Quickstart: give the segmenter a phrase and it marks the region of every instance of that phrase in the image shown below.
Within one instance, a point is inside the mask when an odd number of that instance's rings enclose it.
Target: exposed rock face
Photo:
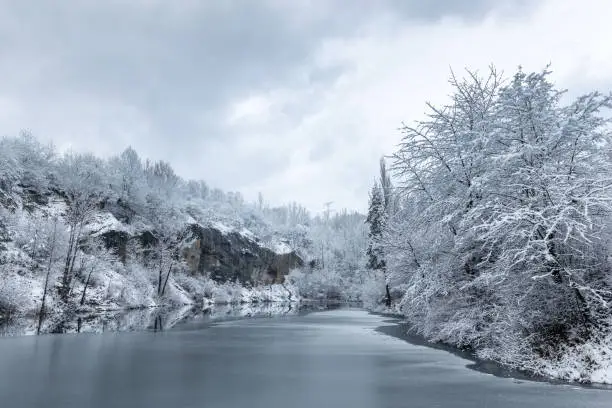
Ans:
[[[0,250],[2,247],[2,243],[4,242],[8,242],[10,239],[6,226],[4,224],[2,219],[0,219]]]
[[[192,224],[188,227],[191,239],[182,251],[182,256],[194,273],[209,273],[212,278],[218,281],[229,281],[238,280],[244,283],[281,283],[290,270],[303,264],[301,258],[294,253],[282,254],[277,254],[271,250],[260,245],[255,241],[244,236],[237,232],[224,233],[214,228]]]
[[[187,227],[187,238],[183,241],[179,254],[192,273],[197,274],[209,275],[212,279],[221,282],[237,280],[242,283],[284,283],[284,278],[292,269],[303,265],[302,259],[294,252],[283,254],[279,254],[261,245],[255,240],[247,237],[237,232],[224,232],[212,227],[206,227],[196,224],[192,224]],[[113,248],[121,261],[125,263],[128,243],[132,238],[145,248],[155,245],[157,240],[151,232],[145,231],[132,237],[127,232],[110,230],[100,235],[108,248]]]
[[[123,231],[109,231],[102,234],[100,234],[107,248],[113,248],[116,254],[120,260],[124,263],[126,262],[127,252],[127,244],[130,237],[128,233]]]
[[[124,223],[129,224],[136,215],[136,211],[131,208],[120,199],[116,201],[107,201],[103,203],[102,209],[103,209],[111,213],[115,218]]]
[[[304,263],[302,259],[294,252],[282,254],[276,254],[271,266],[271,270],[276,274],[276,278],[275,282],[280,283],[284,283],[284,277],[293,269],[298,267],[302,267]]]

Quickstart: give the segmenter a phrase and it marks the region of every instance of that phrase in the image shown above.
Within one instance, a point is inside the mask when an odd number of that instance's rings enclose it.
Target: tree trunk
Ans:
[[[90,280],[90,278],[94,269],[94,266],[92,266],[85,282],[81,298],[80,303],[80,305],[83,305],[85,301],[86,295],[86,291],[88,287]]]
[[[55,249],[56,239],[56,232],[57,222],[55,222],[54,227],[53,234],[47,267],[47,269],[43,291],[41,306],[39,313],[39,319],[37,329],[37,334],[40,334],[40,332],[45,312],[45,305],[48,287],[49,280],[53,258],[53,254]]]
[[[386,297],[385,301],[386,307],[390,308],[391,306],[391,297],[390,292],[389,285],[390,284],[386,283],[386,288],[385,286],[386,292]]]
[[[163,269],[163,254],[164,253],[160,252],[160,262],[159,267],[158,284],[157,293],[159,297],[161,294],[162,279]]]
[[[171,263],[171,264],[166,275],[165,279],[161,292],[160,296],[163,296],[165,292],[165,290],[168,280],[169,277],[173,266],[173,263]]]
[[[60,295],[63,300],[67,300],[69,288],[70,287],[69,276],[70,266],[72,262],[73,250],[75,235],[75,226],[71,226],[70,229],[68,246],[62,279],[62,284],[60,288]]]
[[[72,280],[74,270],[74,266],[78,249],[78,243],[80,239],[82,230],[82,223],[81,223],[78,230],[74,244],[74,249],[71,264],[70,263],[69,276],[70,280]]]
[[[68,249],[64,271],[62,278],[62,283],[60,295],[64,301],[67,301],[71,290],[72,276],[78,248],[78,240],[80,239],[82,228],[82,222],[71,226]]]

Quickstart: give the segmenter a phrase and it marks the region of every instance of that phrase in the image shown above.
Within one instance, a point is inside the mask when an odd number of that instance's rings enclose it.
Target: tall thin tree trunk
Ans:
[[[159,275],[158,276],[158,284],[157,293],[159,297],[161,294],[162,279],[163,269],[163,255],[160,251]]]
[[[88,287],[90,280],[90,278],[95,267],[95,266],[96,265],[92,266],[90,270],[86,280],[84,286],[82,294],[80,301],[80,305],[83,305],[85,301],[86,295],[86,291]]]
[[[61,294],[62,298],[65,298],[67,294],[69,285],[68,279],[73,250],[74,241],[75,233],[75,226],[70,226],[70,229],[68,246],[62,279]]]
[[[168,279],[172,270],[173,266],[173,261],[170,266],[166,275],[164,283],[162,288],[161,295],[162,296],[164,295],[166,286],[168,281]]]
[[[291,291],[286,288],[288,287],[286,287],[284,282],[280,284],[282,285],[282,287],[286,290],[288,294],[288,299],[290,303],[292,300],[292,295]]]
[[[73,277],[74,265],[75,263],[78,250],[78,243],[80,239],[82,231],[82,225],[83,227],[82,221],[79,225],[79,227],[74,244],[74,248],[71,262],[68,277],[69,275],[69,279],[71,282]]]
[[[325,268],[324,251],[323,244],[321,244],[321,266],[323,270]]]
[[[43,292],[40,310],[39,313],[39,318],[37,330],[37,334],[40,334],[40,332],[45,312],[45,305],[48,288],[49,280],[54,252],[56,243],[56,234],[57,220],[55,220],[49,256]]]
[[[65,267],[62,279],[61,296],[64,301],[67,301],[71,290],[72,276],[75,261],[78,249],[78,240],[80,239],[82,227],[82,221],[71,226],[70,231],[70,235]]]

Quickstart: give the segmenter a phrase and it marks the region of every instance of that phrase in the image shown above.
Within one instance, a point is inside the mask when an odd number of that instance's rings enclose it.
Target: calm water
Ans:
[[[145,407],[149,408],[216,407],[224,408],[327,407],[341,408],[380,407],[582,407],[612,407],[612,391],[536,383],[496,377],[465,368],[467,361],[444,351],[413,345],[375,330],[379,326],[390,323],[383,318],[357,310],[335,310],[308,314],[229,321],[213,325],[191,321],[162,332],[144,332],[12,337],[0,338],[0,407]]]

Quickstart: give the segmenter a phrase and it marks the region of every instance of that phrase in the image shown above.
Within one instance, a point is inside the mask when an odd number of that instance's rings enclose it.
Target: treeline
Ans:
[[[212,188],[204,180],[185,180],[177,175],[170,164],[164,161],[153,161],[142,159],[134,149],[129,147],[119,155],[103,159],[88,153],[76,153],[72,152],[58,153],[52,145],[44,145],[28,132],[24,132],[18,137],[4,137],[0,139],[0,202],[4,208],[13,208],[19,205],[14,199],[14,193],[36,201],[52,194],[58,194],[70,201],[86,200],[95,201],[99,204],[116,203],[125,207],[123,222],[131,223],[134,217],[144,217],[162,222],[168,217],[170,222],[178,209],[197,215],[196,219],[204,217],[223,219],[229,223],[241,223],[263,235],[274,232],[291,234],[299,226],[308,228],[313,225],[329,224],[330,229],[335,230],[348,219],[354,218],[355,214],[344,210],[337,212],[328,211],[313,217],[306,208],[295,202],[278,206],[271,206],[260,193],[257,202],[246,202],[240,192],[227,192],[218,188]]]

